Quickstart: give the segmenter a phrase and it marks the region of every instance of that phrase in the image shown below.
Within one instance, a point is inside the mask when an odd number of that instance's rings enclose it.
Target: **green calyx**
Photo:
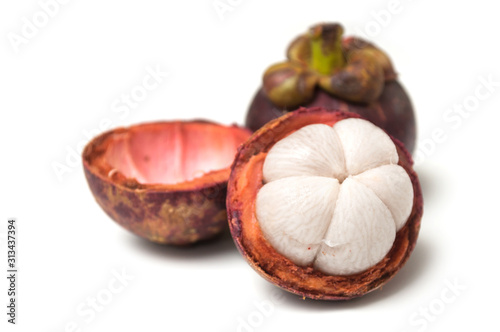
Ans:
[[[263,87],[264,91],[272,103],[279,107],[289,109],[304,106],[314,97],[316,89],[319,88],[340,99],[360,103],[369,103],[378,99],[384,87],[386,80],[394,80],[396,75],[389,58],[384,52],[369,43],[357,38],[352,38],[343,39],[343,29],[341,25],[335,23],[314,25],[307,33],[300,36],[291,43],[287,52],[287,61],[273,65],[266,70],[263,77]]]
[[[312,28],[309,33],[310,49],[310,53],[311,55],[309,61],[310,68],[322,75],[330,75],[337,70],[345,66],[346,62],[344,56],[342,48],[342,40],[343,28],[338,24],[329,24],[327,25],[319,25]]]

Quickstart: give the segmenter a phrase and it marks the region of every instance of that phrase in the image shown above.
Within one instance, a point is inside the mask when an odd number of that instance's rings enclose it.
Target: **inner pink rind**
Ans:
[[[174,184],[190,181],[211,172],[228,168],[232,162],[239,145],[247,139],[250,134],[247,130],[234,126],[228,127],[211,123],[210,122],[167,122],[138,125],[115,134],[103,158],[110,167],[128,178],[135,178],[139,183]]]

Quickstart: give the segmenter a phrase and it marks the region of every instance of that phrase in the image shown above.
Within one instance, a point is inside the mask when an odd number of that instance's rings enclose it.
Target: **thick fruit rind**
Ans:
[[[112,136],[128,130],[127,128],[119,128],[100,135],[93,139],[85,148],[82,155],[85,175],[91,191],[100,207],[116,222],[133,233],[150,241],[162,244],[185,245],[212,238],[222,232],[227,226],[227,217],[225,204],[227,181],[230,172],[229,168],[209,173],[200,178],[191,181],[178,184],[142,184],[132,179],[127,178],[120,173],[113,171],[112,167],[104,162],[97,161],[105,152],[108,142]],[[239,130],[246,131],[245,129],[233,126]],[[191,121],[198,123],[206,123],[203,121]]]
[[[423,209],[423,198],[417,175],[412,168],[413,161],[402,143],[393,138],[399,157],[399,165],[405,169],[412,181],[414,192],[413,208],[407,223],[397,233],[393,247],[381,262],[361,273],[347,276],[332,276],[326,275],[310,267],[300,267],[275,251],[263,235],[255,215],[255,199],[258,191],[263,184],[262,177],[262,166],[268,151],[274,144],[288,135],[306,125],[317,123],[332,125],[341,120],[348,118],[360,118],[358,114],[339,111],[335,112],[319,108],[303,108],[287,114],[270,122],[253,134],[239,149],[232,166],[231,176],[228,182],[227,209],[231,233],[238,249],[248,262],[262,277],[285,290],[303,297],[324,300],[346,300],[361,296],[380,287],[388,281],[398,272],[408,259],[417,241]]]

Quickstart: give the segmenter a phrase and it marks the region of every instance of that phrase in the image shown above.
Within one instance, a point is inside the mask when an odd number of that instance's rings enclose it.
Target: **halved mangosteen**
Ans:
[[[396,274],[408,259],[417,241],[423,209],[423,200],[418,178],[412,167],[411,156],[400,141],[391,137],[378,127],[354,113],[328,111],[323,108],[302,108],[267,123],[241,146],[235,159],[228,184],[227,207],[231,233],[239,250],[250,265],[264,278],[285,290],[304,297],[327,300],[345,300],[361,296],[382,286]]]

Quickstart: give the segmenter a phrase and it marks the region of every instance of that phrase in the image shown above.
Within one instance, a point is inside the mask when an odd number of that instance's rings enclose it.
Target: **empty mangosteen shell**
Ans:
[[[229,166],[224,169],[213,171],[193,180],[175,184],[147,183],[140,183],[135,179],[127,177],[102,160],[114,135],[125,133],[131,128],[143,125],[156,125],[169,124],[173,122],[157,122],[137,125],[127,128],[118,128],[104,133],[91,140],[84,149],[82,156],[84,171],[89,187],[99,206],[117,223],[131,232],[145,239],[159,244],[186,245],[215,237],[227,228],[227,216],[225,204],[227,184],[230,172]],[[187,123],[218,125],[212,122],[203,120],[183,121]],[[243,135],[250,136],[250,131],[244,128],[233,125],[234,130],[241,131]]]

